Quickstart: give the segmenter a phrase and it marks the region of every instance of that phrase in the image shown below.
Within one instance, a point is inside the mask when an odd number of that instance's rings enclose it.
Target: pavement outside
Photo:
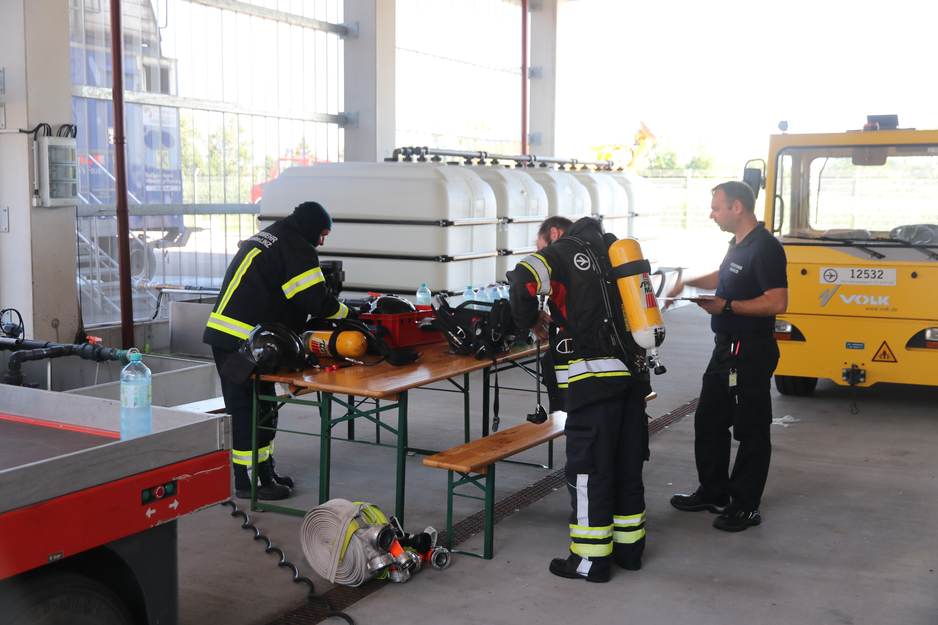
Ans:
[[[570,502],[563,487],[496,523],[493,560],[456,555],[450,568],[442,572],[426,567],[404,584],[385,584],[343,610],[359,625],[383,623],[508,624],[560,623],[749,624],[938,624],[938,480],[938,387],[885,384],[856,390],[857,415],[851,414],[854,391],[822,379],[812,397],[787,397],[773,391],[774,416],[789,423],[772,426],[773,461],[761,509],[763,524],[735,534],[714,530],[710,512],[682,513],[668,504],[673,493],[691,493],[696,487],[692,414],[651,437],[651,459],[645,466],[647,544],[641,571],[614,570],[610,584],[593,584],[555,577],[547,571],[550,559],[567,555]],[[255,625],[316,622],[285,615],[307,604],[305,584],[292,583],[292,573],[231,515],[230,507],[219,505],[179,520],[180,624]],[[708,316],[693,305],[666,312],[667,337],[661,353],[669,372],[652,380],[658,397],[647,406],[652,418],[678,410],[695,400],[712,345]],[[394,449],[333,441],[332,497],[375,503],[390,515],[394,510]],[[445,450],[462,442],[462,402],[460,396],[419,390],[410,393],[410,446]],[[420,455],[408,458],[405,530],[418,533],[429,525],[442,531],[446,522],[446,471],[423,467]],[[317,504],[319,446],[316,438],[281,432],[276,439],[277,469],[298,481],[288,505],[308,510]],[[322,594],[333,587],[310,569],[300,546],[301,517],[269,512],[250,512],[247,500],[233,500]],[[534,407],[534,394],[515,389],[533,389],[533,380],[521,371],[500,374],[502,429],[519,424]],[[500,463],[497,475],[497,501],[563,468],[563,438],[556,441],[554,469]],[[288,407],[279,427],[316,432],[319,420],[312,410]],[[480,436],[481,375],[473,376],[473,437]],[[456,499],[455,521],[479,511],[481,502]],[[523,453],[518,459],[544,462],[546,446]],[[481,551],[482,534],[461,543],[460,548]],[[374,427],[357,424],[356,437],[374,439]],[[395,438],[385,432],[381,442],[393,443]]]

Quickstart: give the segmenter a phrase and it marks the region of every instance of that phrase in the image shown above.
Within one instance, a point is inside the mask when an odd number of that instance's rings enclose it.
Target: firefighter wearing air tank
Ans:
[[[610,345],[602,330],[610,316],[603,276],[608,270],[608,240],[604,240],[601,223],[588,217],[574,223],[557,215],[542,222],[537,241],[538,252],[525,258],[508,275],[512,311],[520,327],[531,328],[538,340],[550,339],[544,378],[551,396],[551,410],[562,409],[568,412],[565,430],[567,460],[565,470],[573,508],[569,527],[572,540],[569,557],[553,559],[549,567],[553,575],[596,582],[609,581],[612,562],[627,570],[639,570],[645,541],[645,511],[642,469],[647,456],[647,424],[643,402],[650,389],[646,371],[631,373],[625,361],[637,362],[636,353],[630,356]],[[538,296],[549,296],[553,316],[539,309]],[[607,266],[595,267],[599,259]]]
[[[236,496],[250,499],[252,478],[248,470],[252,462],[253,381],[240,383],[225,374],[225,366],[258,323],[279,323],[300,334],[309,316],[332,319],[349,317],[349,309],[331,294],[325,283],[316,248],[323,244],[332,227],[331,216],[316,202],[305,202],[297,207],[292,214],[242,242],[226,273],[219,296],[204,333],[203,341],[211,346],[220,377],[227,411],[232,415],[233,444],[232,456],[234,465]],[[258,428],[258,457],[259,499],[282,499],[290,496],[294,480],[276,473],[273,455],[273,431]],[[260,383],[260,393],[274,395],[274,383]],[[269,412],[274,405],[264,402],[259,407],[261,415]],[[276,428],[276,416],[271,425]]]

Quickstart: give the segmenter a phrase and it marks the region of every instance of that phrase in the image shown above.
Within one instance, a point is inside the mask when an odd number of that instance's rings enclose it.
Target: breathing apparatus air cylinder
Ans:
[[[342,331],[309,331],[304,333],[302,337],[304,348],[309,352],[321,357],[333,357],[358,358],[366,353],[368,346],[367,338],[360,332],[352,330]]]
[[[662,317],[651,282],[648,262],[644,259],[639,242],[632,238],[622,238],[614,242],[609,248],[609,257],[612,270],[621,299],[626,328],[638,346],[646,350],[648,364],[653,366],[656,374],[665,373],[666,369],[661,365],[657,349],[664,341],[666,332]]]

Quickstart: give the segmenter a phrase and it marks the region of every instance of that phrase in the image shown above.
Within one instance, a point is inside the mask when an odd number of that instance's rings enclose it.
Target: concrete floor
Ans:
[[[692,415],[651,438],[651,460],[646,465],[647,544],[641,572],[614,571],[610,584],[593,584],[554,577],[546,569],[551,558],[567,554],[568,493],[556,491],[496,524],[494,560],[455,555],[451,568],[441,572],[426,568],[405,584],[389,584],[344,610],[360,625],[379,623],[501,623],[644,622],[659,625],[695,623],[938,624],[938,495],[938,460],[932,452],[938,445],[938,387],[879,385],[857,392],[858,415],[851,415],[852,391],[823,380],[810,398],[785,397],[773,392],[775,416],[798,419],[788,427],[773,425],[773,461],[762,506],[763,524],[734,535],[712,529],[712,514],[678,512],[667,503],[672,494],[696,489]],[[181,624],[263,625],[305,603],[306,586],[291,582],[291,573],[231,516],[228,506],[214,506],[179,521]],[[647,407],[653,418],[677,409],[696,397],[712,344],[707,315],[692,305],[665,313],[668,336],[661,353],[669,372],[652,380],[659,397]],[[334,442],[332,496],[374,503],[390,514],[393,509],[393,450]],[[443,449],[462,442],[460,396],[415,390],[410,397],[411,445]],[[419,456],[408,461],[406,531],[420,532],[428,525],[445,529],[446,472],[424,467]],[[282,433],[277,438],[278,469],[299,481],[290,505],[309,510],[317,501],[318,439]],[[312,573],[299,544],[301,517],[248,511],[251,520],[322,593],[332,586]],[[518,465],[499,465],[498,500],[544,478],[553,471]],[[503,390],[501,397],[502,428],[517,424],[534,408],[532,394]],[[292,408],[282,417],[281,427],[314,429],[314,416]],[[500,375],[501,386],[533,386],[525,374]],[[457,502],[457,520],[480,509],[476,501]],[[555,470],[563,465],[563,438],[557,442]],[[461,548],[481,549],[481,535],[462,543]],[[544,460],[544,447],[525,453],[527,460]],[[358,427],[361,438],[372,431]]]

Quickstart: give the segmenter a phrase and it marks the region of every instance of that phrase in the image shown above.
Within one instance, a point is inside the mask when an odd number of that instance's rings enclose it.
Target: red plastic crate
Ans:
[[[361,321],[370,326],[379,326],[386,327],[391,337],[383,337],[391,346],[406,347],[427,344],[444,340],[443,334],[436,331],[430,332],[421,330],[418,326],[418,322],[422,319],[435,317],[431,309],[426,309],[411,313],[389,314],[382,314],[362,313],[360,317]]]

